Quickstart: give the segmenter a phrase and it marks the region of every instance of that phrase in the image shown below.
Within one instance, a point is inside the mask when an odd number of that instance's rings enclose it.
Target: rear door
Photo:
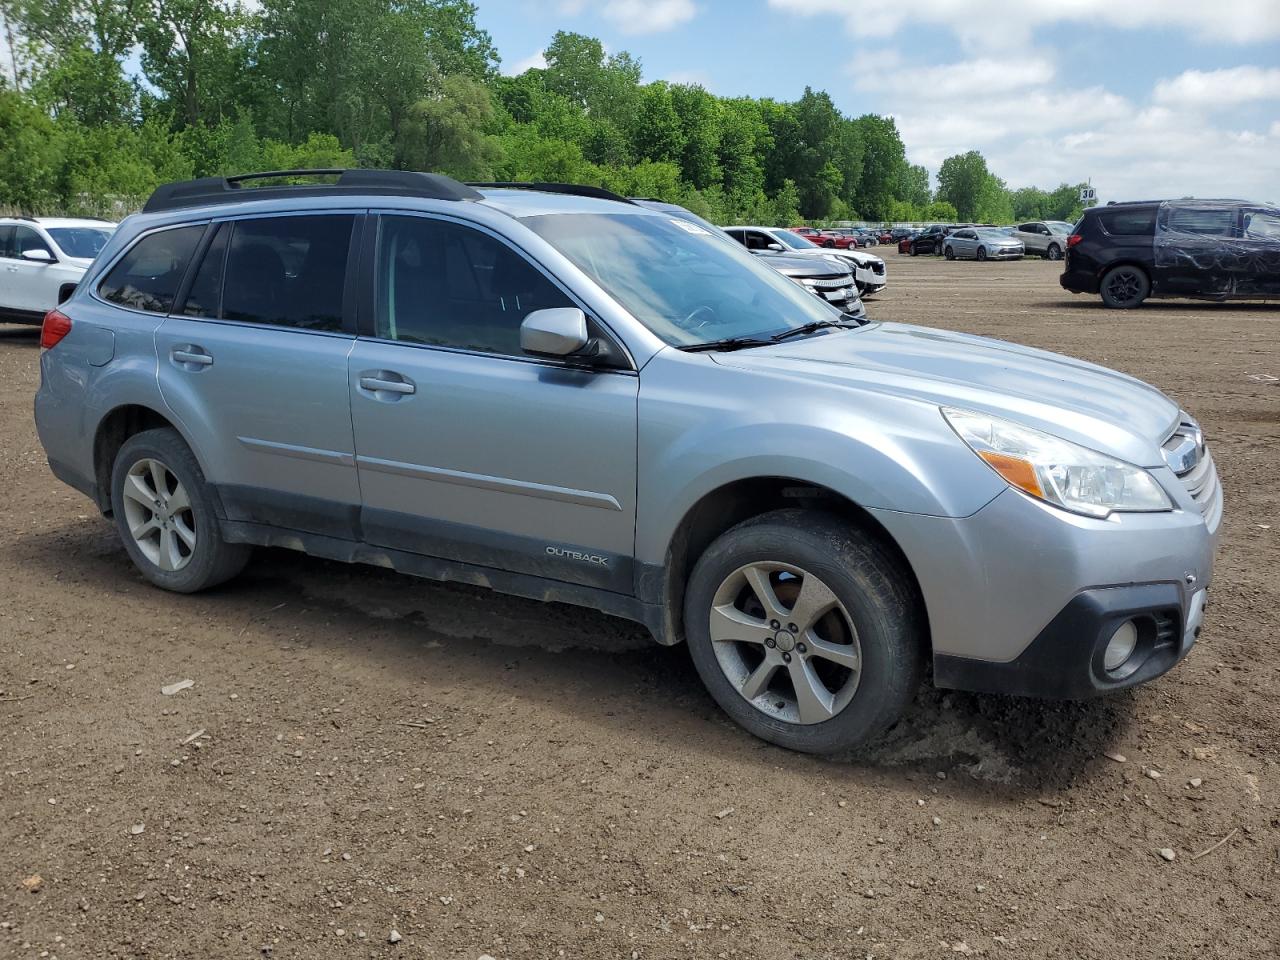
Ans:
[[[217,486],[229,519],[358,540],[359,495],[347,384],[347,358],[354,342],[354,284],[347,279],[350,252],[364,220],[362,211],[241,218],[212,225],[176,309],[156,331],[159,385],[164,399],[203,450],[211,481]]]
[[[1247,261],[1246,269],[1251,277],[1249,291],[1267,297],[1280,296],[1280,209],[1255,207],[1245,209],[1242,214],[1242,243]]]
[[[1257,282],[1250,268],[1249,259],[1240,240],[1240,209],[1236,205],[1206,201],[1180,201],[1163,204],[1159,213],[1154,243],[1156,289],[1166,295],[1231,296],[1245,292]]]
[[[532,310],[577,305],[563,289],[518,250],[479,227],[441,216],[383,214],[374,253],[372,305],[350,360],[351,403],[363,500],[362,523],[368,542],[400,550],[628,593],[633,591],[638,376],[630,369],[581,368],[522,354],[519,324]],[[593,320],[593,334],[609,337]]]

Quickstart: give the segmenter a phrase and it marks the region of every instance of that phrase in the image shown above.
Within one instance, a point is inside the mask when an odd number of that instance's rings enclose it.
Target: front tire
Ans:
[[[976,258],[979,261],[985,261],[989,258],[985,247],[981,246],[977,249]]]
[[[1051,261],[1058,261],[1062,259],[1062,248],[1057,244],[1051,244],[1048,248],[1046,254],[1046,258]]]
[[[1100,284],[1100,293],[1105,306],[1115,309],[1131,309],[1140,305],[1150,293],[1150,282],[1145,272],[1139,267],[1127,264],[1113,268],[1104,275]]]
[[[222,541],[211,491],[193,454],[175,430],[164,428],[140,432],[125,442],[114,461],[111,484],[112,512],[124,547],[141,574],[158,587],[180,593],[193,593],[219,584],[240,573],[250,557],[251,547]]]
[[[901,561],[877,540],[832,514],[789,508],[745,521],[719,537],[696,563],[686,591],[684,622],[692,659],[710,694],[733,720],[759,738],[801,752],[828,753],[851,749],[882,734],[897,721],[914,695],[921,677],[924,628],[917,591]]]

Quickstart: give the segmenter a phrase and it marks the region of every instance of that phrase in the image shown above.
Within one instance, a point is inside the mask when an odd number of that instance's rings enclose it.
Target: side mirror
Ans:
[[[774,252],[783,252],[784,248],[781,244],[777,243],[770,243],[767,247],[768,250]]]
[[[567,357],[584,350],[590,343],[585,313],[574,307],[540,309],[528,314],[522,322],[520,330],[520,344],[523,351],[534,356],[555,357]]]
[[[36,248],[23,251],[20,256],[24,260],[39,263],[43,263],[48,264],[57,262],[55,257],[47,250],[43,248]]]

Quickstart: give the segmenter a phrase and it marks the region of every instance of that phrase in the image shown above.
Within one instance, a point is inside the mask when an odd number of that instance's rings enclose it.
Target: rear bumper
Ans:
[[[1059,280],[1062,287],[1070,292],[1079,293],[1097,294],[1099,290],[1099,281],[1097,276],[1090,272],[1078,270],[1072,270],[1068,268],[1060,276]]]
[[[934,681],[936,686],[980,692],[1054,699],[1087,699],[1150,681],[1169,671],[1189,653],[1201,629],[1207,590],[1185,591],[1179,583],[1154,583],[1085,590],[1074,597],[1015,660],[1000,663],[942,654],[934,658]],[[1112,672],[1103,665],[1106,646],[1118,627],[1131,620],[1137,628],[1138,644],[1128,660]]]

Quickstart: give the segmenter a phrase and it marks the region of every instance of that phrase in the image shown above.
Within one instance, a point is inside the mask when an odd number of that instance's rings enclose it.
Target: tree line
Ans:
[[[944,161],[934,191],[926,168],[910,163],[892,117],[843,115],[827,93],[807,88],[797,101],[715,96],[696,84],[644,82],[641,61],[625,52],[609,54],[597,38],[557,31],[544,51],[546,65],[513,77],[501,75],[499,55],[469,0],[265,0],[251,7],[238,0],[0,0],[0,43],[9,67],[0,78],[0,206],[31,212],[113,213],[136,207],[158,183],[192,177],[284,169],[357,166],[433,170],[467,179],[577,182],[680,203],[717,222],[793,223],[856,219],[873,221],[1071,219],[1078,214],[1077,188],[1009,190],[975,150]]]

